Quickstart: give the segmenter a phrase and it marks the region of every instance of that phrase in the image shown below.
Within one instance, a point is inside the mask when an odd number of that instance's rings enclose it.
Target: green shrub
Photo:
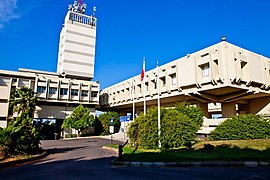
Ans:
[[[175,107],[176,110],[185,115],[189,117],[192,121],[196,123],[198,127],[201,127],[203,123],[203,113],[200,108],[193,106],[186,102],[180,102],[182,103],[177,103]]]
[[[137,145],[138,139],[138,133],[139,123],[137,119],[135,119],[137,120],[129,124],[128,130],[127,134],[129,138],[130,136],[130,143],[136,145]]]
[[[4,136],[2,144],[6,147],[7,153],[7,155],[28,154],[33,154],[38,153],[39,149],[40,150],[39,146],[40,142],[40,138],[36,128],[33,127],[32,120],[27,114],[23,112],[20,116],[8,123],[8,127],[4,129]]]
[[[248,114],[250,115],[243,115],[235,116],[231,118],[228,119],[219,125],[216,129],[211,132],[209,138],[212,140],[242,140],[255,139],[259,139],[270,138],[270,124],[269,119],[264,118],[259,116]]]
[[[176,108],[170,109],[161,108],[161,136],[159,140],[158,132],[158,112],[157,107],[149,108],[145,116],[142,114],[131,123],[128,130],[128,135],[130,139],[131,143],[138,145],[146,149],[153,149],[158,148],[158,144],[160,139],[162,148],[172,148],[179,147],[185,145],[190,146],[194,140],[196,132],[198,131],[203,122],[203,114],[199,108],[189,105],[185,103],[176,104]]]
[[[138,136],[137,138],[139,146],[143,147],[146,149],[154,149],[158,148],[158,111],[157,107],[153,107],[148,109],[146,114],[145,116],[142,114],[135,120],[138,121]],[[163,116],[163,115],[166,110],[163,108],[161,108],[161,120]]]
[[[176,109],[171,109],[166,111],[162,120],[161,127],[161,140],[162,148],[175,148],[186,145],[189,141],[190,142],[195,140],[195,135],[199,128],[198,127],[197,123],[189,117],[187,115],[183,114]]]

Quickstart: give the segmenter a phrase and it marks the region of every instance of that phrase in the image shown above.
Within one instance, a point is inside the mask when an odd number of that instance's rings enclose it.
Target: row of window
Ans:
[[[202,77],[205,77],[210,76],[210,68],[209,63],[205,63],[207,64],[204,64],[200,66],[202,70]],[[171,79],[171,85],[176,85],[177,83],[176,75],[175,73],[170,75]],[[165,87],[166,87],[166,79],[165,77],[161,77],[160,80],[162,81],[162,85],[160,86]],[[150,81],[154,84],[154,89],[157,89],[157,84],[156,80],[154,80]],[[145,82],[145,87],[147,92],[148,91],[149,83],[147,82]],[[140,92],[142,90],[141,85],[141,84],[136,85],[138,86]],[[127,89],[128,91],[130,90],[128,89]],[[120,91],[116,92],[119,93],[119,92]]]
[[[46,91],[46,87],[42,86],[38,86],[37,91],[37,93],[45,93]],[[48,94],[53,95],[57,93],[57,88],[51,87],[50,86]],[[66,88],[60,88],[60,95],[68,95],[68,89]],[[71,95],[74,96],[78,96],[79,94],[79,90],[72,89],[71,91]],[[81,96],[84,97],[88,97],[88,92],[90,91],[84,90],[81,91]],[[98,93],[97,91],[91,91],[91,97],[97,97]]]

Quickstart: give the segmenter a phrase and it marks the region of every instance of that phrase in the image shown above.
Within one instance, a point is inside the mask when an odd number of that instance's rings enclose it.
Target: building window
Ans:
[[[61,88],[60,91],[60,95],[67,95],[68,93],[68,89],[64,88]]]
[[[157,84],[156,80],[153,80],[151,81],[154,86],[154,89],[157,89]]]
[[[8,86],[10,80],[8,79],[10,78],[6,78],[2,77],[4,78],[0,77],[0,86]]]
[[[78,96],[78,90],[76,90],[72,89],[71,91],[71,95],[74,96]]]
[[[201,65],[202,72],[202,76],[205,77],[210,76],[210,68],[209,63],[208,63]]]
[[[241,64],[241,69],[242,69],[246,66],[247,62],[241,60],[240,62]]]
[[[83,97],[87,97],[88,95],[88,91],[84,90],[81,91],[81,96]]]
[[[49,94],[56,94],[57,90],[57,88],[51,87],[49,89]]]
[[[138,84],[137,87],[138,87],[138,91],[141,92],[142,92],[141,84]]]
[[[145,91],[148,91],[148,84],[149,86],[148,82],[145,82]]]
[[[45,93],[46,89],[46,87],[40,86],[38,86],[37,89],[37,93]]]
[[[162,82],[162,87],[166,87],[166,78],[165,77],[161,77],[160,79]]]
[[[97,97],[98,93],[99,92],[93,91],[91,93],[91,97]]]
[[[176,73],[172,74],[170,76],[172,80],[172,85],[176,85],[177,83],[176,77]]]

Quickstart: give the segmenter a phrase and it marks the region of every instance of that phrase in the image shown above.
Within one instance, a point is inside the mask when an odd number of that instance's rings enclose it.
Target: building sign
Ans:
[[[130,121],[130,116],[120,116],[120,122],[126,122]]]

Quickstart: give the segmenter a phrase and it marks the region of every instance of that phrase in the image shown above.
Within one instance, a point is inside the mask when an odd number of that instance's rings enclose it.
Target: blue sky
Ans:
[[[229,42],[270,58],[270,0],[166,0],[89,0],[85,1],[88,5],[87,14],[91,14],[92,8],[95,4],[97,8],[96,15],[98,19],[95,70],[95,79],[101,82],[101,89],[141,73],[143,55],[146,57],[146,71],[156,67],[156,60],[161,65],[219,42],[222,36],[226,36]],[[72,4],[74,0],[0,0],[0,69],[17,71],[19,67],[56,72],[58,49],[59,35],[67,10],[68,4]]]

